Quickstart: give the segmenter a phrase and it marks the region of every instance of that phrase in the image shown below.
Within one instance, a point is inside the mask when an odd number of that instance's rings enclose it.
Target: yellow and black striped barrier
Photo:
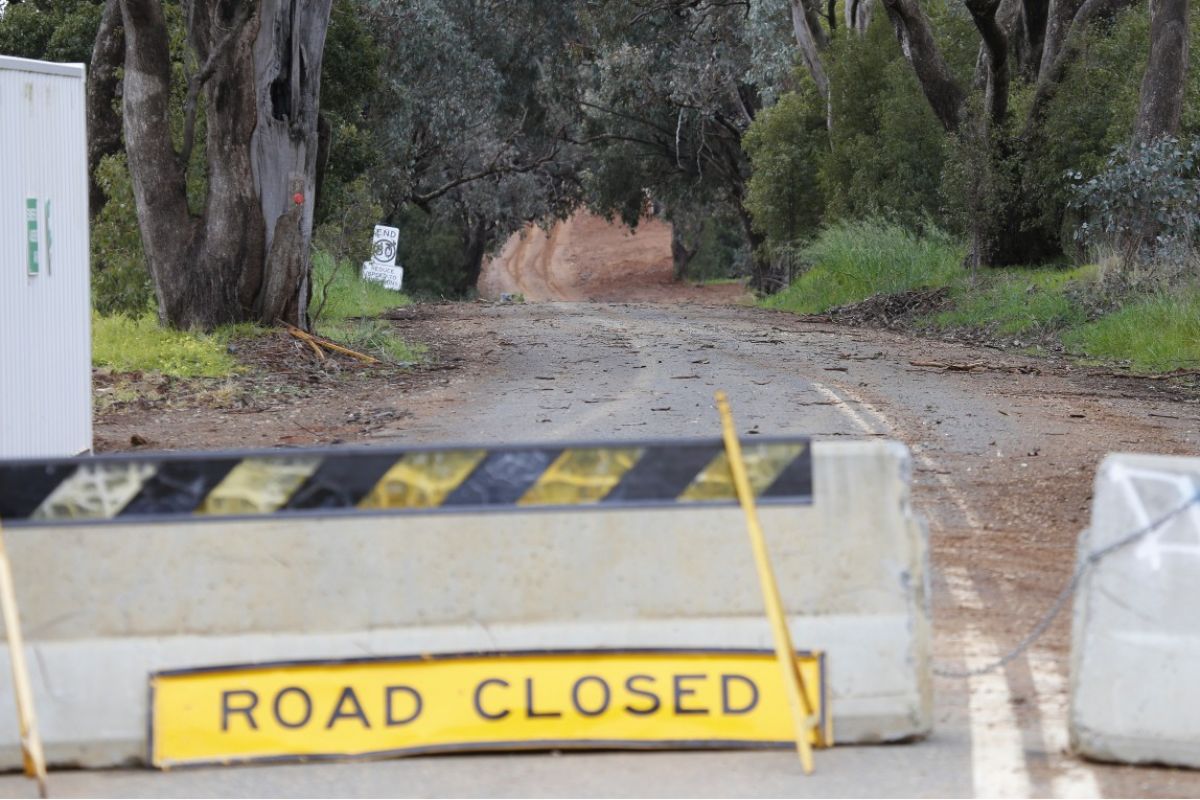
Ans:
[[[702,441],[440,449],[323,449],[229,453],[110,456],[61,460],[0,462],[0,520],[12,526],[82,522],[139,522],[167,518],[242,517],[448,510],[459,511],[581,506],[603,509],[621,506],[666,506],[690,503],[736,504],[737,498],[722,442]],[[812,496],[811,445],[805,438],[754,441],[743,449],[751,485],[760,503],[810,503]]]

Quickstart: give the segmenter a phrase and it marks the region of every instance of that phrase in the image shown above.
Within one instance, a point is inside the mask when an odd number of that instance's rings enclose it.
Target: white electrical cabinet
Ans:
[[[72,456],[92,450],[89,229],[84,67],[0,56],[0,458]]]

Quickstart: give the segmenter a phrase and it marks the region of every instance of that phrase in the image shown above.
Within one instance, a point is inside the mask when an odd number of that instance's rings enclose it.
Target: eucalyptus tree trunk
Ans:
[[[1180,128],[1187,78],[1189,40],[1189,0],[1151,0],[1151,33],[1150,54],[1141,87],[1140,102],[1136,125],[1136,137],[1138,141],[1147,142],[1161,136],[1178,134]]]
[[[114,106],[120,80],[118,72],[124,58],[124,34],[121,21],[122,14],[120,0],[106,0],[93,50],[88,78],[86,102],[88,144],[89,214],[94,219],[105,203],[105,195],[96,180],[96,170],[102,158],[120,151],[122,126],[121,117]]]
[[[163,322],[174,327],[208,329],[227,322],[254,320],[269,324],[279,319],[305,327],[316,159],[319,76],[331,0],[261,0],[193,0],[186,8],[189,45],[195,53],[197,69],[189,79],[182,150],[175,151],[169,122],[170,68],[168,37],[160,0],[120,0],[125,34],[124,132],[143,245]],[[197,108],[204,101],[207,193],[199,213],[189,210],[186,172],[194,140]]]
[[[807,0],[791,0],[791,11],[794,38],[803,60],[822,98],[829,100],[829,81],[822,62],[821,53],[828,45],[828,38],[821,26],[819,16]]]

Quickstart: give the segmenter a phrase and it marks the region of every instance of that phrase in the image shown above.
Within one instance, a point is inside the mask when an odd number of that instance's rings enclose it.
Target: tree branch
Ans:
[[[822,63],[820,53],[827,45],[828,41],[818,21],[814,30],[812,16],[809,12],[809,6],[802,0],[791,0],[791,15],[796,43],[810,75],[813,79],[822,98],[828,100],[829,94],[829,81]]]
[[[1120,9],[1132,4],[1134,0],[1086,0],[1077,10],[1063,39],[1062,45],[1055,55],[1053,63],[1048,67],[1043,63],[1027,120],[1024,135],[1027,139],[1032,136],[1044,112],[1046,106],[1058,85],[1062,80],[1070,63],[1078,53],[1084,30],[1094,17],[1111,15]],[[1051,52],[1048,39],[1045,56]]]
[[[121,118],[114,105],[119,82],[118,71],[124,60],[125,44],[120,0],[106,1],[93,49],[88,78],[86,100],[88,137],[89,212],[93,220],[104,204],[106,198],[96,181],[95,174],[101,160],[106,156],[119,152],[121,148]]]
[[[212,49],[202,67],[189,81],[188,91],[185,100],[185,120],[183,144],[179,157],[185,171],[194,145],[195,126],[199,94],[203,87],[216,71],[218,61],[234,41],[241,28],[250,20],[253,3],[244,2],[240,4],[229,29],[225,31],[222,37]]]
[[[1000,0],[965,0],[965,4],[982,38],[988,66],[985,100],[990,120],[995,125],[1002,125],[1007,114],[1009,82],[1008,67],[1008,39],[1003,29],[997,22],[996,15],[1000,5]]]
[[[953,132],[958,128],[961,109],[965,99],[965,93],[953,78],[936,44],[929,21],[917,0],[881,0],[895,31],[905,57],[912,66],[928,102],[946,131]]]

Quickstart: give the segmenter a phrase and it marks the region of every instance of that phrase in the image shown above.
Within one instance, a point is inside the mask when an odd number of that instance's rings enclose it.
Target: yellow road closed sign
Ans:
[[[770,651],[631,651],[541,652],[294,663],[162,672],[151,676],[151,761],[157,767],[267,760],[379,756],[445,752],[563,748],[675,748],[793,746],[791,721],[778,664]],[[832,743],[823,655],[800,653],[797,658],[820,723],[813,733],[813,744]]]

